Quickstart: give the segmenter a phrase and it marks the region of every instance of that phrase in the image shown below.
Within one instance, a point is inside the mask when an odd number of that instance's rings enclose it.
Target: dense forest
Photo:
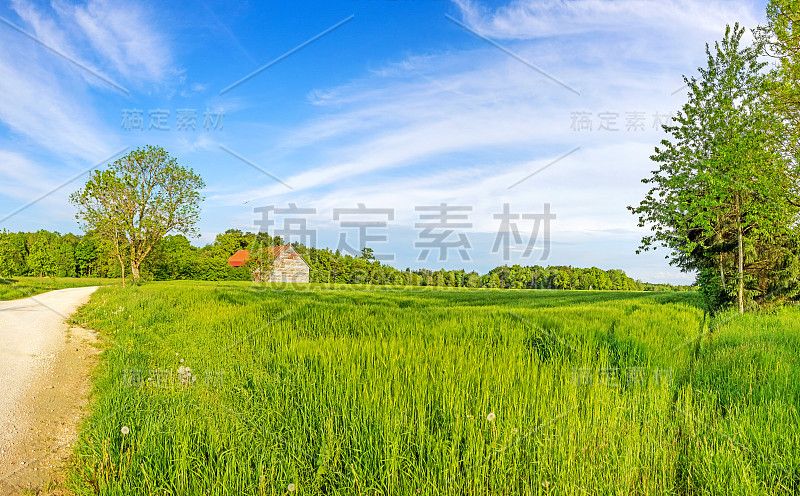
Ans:
[[[513,265],[496,267],[486,274],[461,270],[399,270],[375,260],[368,248],[358,258],[327,249],[308,248],[299,243],[293,245],[309,264],[311,282],[326,283],[502,288],[627,290],[650,291],[691,289],[683,286],[645,283],[631,279],[621,270],[602,270],[595,267],[584,269],[565,266],[550,267]],[[34,233],[18,233],[0,232],[0,277],[28,276],[91,277],[120,277],[120,266],[109,244],[91,233],[81,236],[40,230]],[[247,267],[230,267],[226,261],[239,249],[256,249],[259,244],[282,244],[282,240],[263,233],[256,234],[232,229],[216,236],[215,242],[200,248],[194,247],[183,235],[169,236],[161,240],[142,267],[142,275],[145,280],[249,280],[251,276]]]

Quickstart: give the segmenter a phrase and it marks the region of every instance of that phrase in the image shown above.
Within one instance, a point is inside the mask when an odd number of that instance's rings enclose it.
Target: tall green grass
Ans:
[[[84,422],[71,481],[77,493],[125,494],[329,494],[790,494],[798,489],[800,442],[798,435],[798,362],[800,313],[795,310],[732,319],[707,332],[716,322],[705,322],[696,293],[648,293],[399,289],[352,290],[300,285],[293,289],[267,288],[255,292],[245,283],[171,282],[99,290],[75,319],[101,332],[108,342],[98,374],[92,415]],[[176,371],[188,366],[194,379]]]
[[[65,288],[95,286],[119,284],[120,279],[92,278],[46,277],[41,279],[38,277],[24,277],[20,276],[9,279],[0,278],[0,301],[25,298],[46,292]]]

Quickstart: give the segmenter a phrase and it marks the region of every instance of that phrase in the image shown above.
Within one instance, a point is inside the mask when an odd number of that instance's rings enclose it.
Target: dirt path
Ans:
[[[76,436],[77,422],[83,414],[91,384],[89,376],[98,352],[93,332],[65,324],[67,317],[88,300],[97,287],[87,287],[58,290],[21,300],[0,302],[0,494],[60,494],[63,487],[63,467],[71,451],[70,447]]]

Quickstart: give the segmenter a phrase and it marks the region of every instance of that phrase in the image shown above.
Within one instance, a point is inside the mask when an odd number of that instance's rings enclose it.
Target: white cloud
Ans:
[[[35,51],[27,39],[15,39],[16,33],[0,32],[0,41],[5,49],[0,52],[0,92],[0,118],[9,128],[23,136],[28,141],[51,150],[57,154],[97,161],[111,149],[93,114],[81,82],[73,75],[61,74],[51,69],[57,64],[42,59],[49,56]]]
[[[619,254],[602,253],[592,248],[599,238],[612,244],[624,241],[630,257],[642,233],[626,206],[638,203],[646,190],[640,181],[654,167],[648,157],[663,135],[653,125],[654,115],[674,112],[682,103],[682,95],[671,94],[704,60],[704,44],[722,36],[726,24],[739,20],[754,26],[758,10],[747,2],[705,3],[685,0],[633,1],[578,0],[563,2],[520,2],[492,11],[466,1],[457,2],[467,23],[483,34],[503,41],[510,49],[580,92],[580,98],[518,60],[487,44],[468,50],[411,55],[339,87],[318,89],[309,94],[309,101],[319,109],[319,117],[284,134],[276,150],[259,151],[262,157],[280,155],[286,165],[265,166],[294,188],[290,190],[252,170],[251,188],[215,192],[208,201],[221,205],[284,205],[290,201],[317,208],[321,229],[334,229],[330,209],[364,203],[369,207],[395,207],[397,225],[409,227],[419,220],[412,206],[445,203],[473,206],[474,232],[495,233],[498,226],[492,216],[508,201],[517,212],[539,213],[547,201],[559,218],[553,223],[553,236],[565,243],[579,243],[588,254],[602,260]],[[570,130],[572,112],[589,111],[595,124],[591,133]],[[579,145],[580,151],[509,190],[509,186]],[[617,113],[617,132],[598,131],[598,113]],[[627,112],[643,112],[644,130],[627,130]],[[258,153],[241,152],[258,163]],[[247,212],[237,221],[246,222],[253,213]],[[453,24],[467,38],[475,36]]]
[[[627,31],[690,32],[704,31],[718,34],[720,27],[737,22],[753,28],[761,18],[750,3],[725,0],[720,1],[672,0],[517,0],[493,10],[474,0],[454,0],[467,23],[483,35],[500,39],[528,39],[573,36],[578,34]],[[757,11],[763,11],[763,6],[759,6]]]
[[[45,193],[121,148],[120,138],[98,112],[103,106],[121,95],[106,79],[122,86],[161,82],[170,72],[171,58],[168,45],[142,8],[95,0],[77,6],[54,0],[52,4],[37,5],[24,0],[13,0],[11,8],[18,18],[8,19],[42,44],[36,42],[8,26],[0,27],[0,95],[0,121],[9,130],[0,149],[0,192],[3,209],[8,212]],[[64,208],[70,188],[64,188],[43,199],[10,222],[32,221],[53,224],[73,217],[70,209]]]
[[[49,180],[51,174],[45,169],[33,163],[23,156],[16,153],[0,150],[0,194],[14,198],[28,200],[36,195],[40,195],[56,185]]]
[[[140,4],[129,2],[109,2],[105,0],[90,0],[84,5],[70,5],[58,1],[54,6],[61,22],[66,25],[73,24],[79,28],[71,33],[81,42],[87,42],[93,51],[104,64],[113,69],[128,81],[137,82],[162,82],[164,78],[174,73],[173,62],[168,41],[155,26],[155,15],[144,10]]]
[[[70,167],[83,167],[104,157],[119,146],[119,141],[97,114],[97,96],[91,93],[92,88],[102,88],[105,93],[117,91],[102,78],[106,78],[117,84],[159,82],[169,73],[171,58],[167,43],[153,26],[145,11],[136,5],[126,6],[101,0],[91,0],[83,6],[69,5],[57,0],[50,6],[37,6],[24,0],[14,0],[11,6],[20,19],[19,26],[46,46],[60,53],[61,57],[8,27],[0,29],[0,42],[4,48],[0,54],[0,94],[0,121],[21,137],[16,144],[38,153],[41,148],[49,150]]]

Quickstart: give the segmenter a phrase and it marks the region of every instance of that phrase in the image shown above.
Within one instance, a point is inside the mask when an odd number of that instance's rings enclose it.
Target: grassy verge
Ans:
[[[46,277],[40,280],[38,277],[16,277],[9,279],[4,279],[0,278],[0,301],[25,298],[53,290],[75,287],[110,285],[118,284],[120,280],[116,279],[94,278],[56,278]]]
[[[709,333],[694,293],[650,293],[402,289],[329,289],[311,286],[255,291],[246,283],[169,282],[100,290],[75,319],[101,332],[109,342],[97,378],[93,413],[83,426],[71,481],[79,494],[324,494],[790,494],[797,490],[800,456],[798,427],[800,312],[792,310],[728,320]]]

